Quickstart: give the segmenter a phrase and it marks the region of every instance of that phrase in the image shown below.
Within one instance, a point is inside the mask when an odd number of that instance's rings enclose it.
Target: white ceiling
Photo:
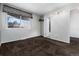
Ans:
[[[68,3],[10,3],[8,4],[16,7],[21,8],[29,12],[36,13],[36,14],[43,15],[51,11],[53,11],[59,8],[69,5]]]

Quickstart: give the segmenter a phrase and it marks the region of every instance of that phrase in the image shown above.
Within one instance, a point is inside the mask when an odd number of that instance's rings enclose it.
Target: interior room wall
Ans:
[[[71,14],[70,15],[71,19],[70,30],[70,36],[73,37],[79,38],[79,9],[75,8],[76,9],[71,10]]]
[[[40,34],[40,27],[39,16],[35,14],[33,14],[33,19],[31,19],[31,29],[29,30],[26,29],[28,28],[7,28],[7,24],[6,20],[7,14],[6,13],[2,13],[2,19],[0,19],[4,21],[2,21],[3,27],[1,31],[1,43],[9,42],[19,40],[25,39],[37,36],[41,35]]]
[[[69,43],[70,43],[69,30],[70,23],[69,25],[70,21],[70,11],[67,9],[65,9],[61,11],[57,14],[57,12],[53,13],[52,12],[49,14],[45,16],[44,23],[44,27],[45,25],[44,29],[45,31],[44,32],[44,36],[52,39],[64,42]],[[47,22],[49,21],[46,21],[46,16],[48,18],[49,17],[51,21],[51,32],[48,32],[48,29],[49,27]]]

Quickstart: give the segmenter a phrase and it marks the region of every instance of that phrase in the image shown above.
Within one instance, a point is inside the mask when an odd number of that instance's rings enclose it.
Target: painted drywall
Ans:
[[[69,25],[70,21],[70,14],[69,10],[65,9],[67,10],[63,10],[58,13],[57,12],[46,15],[44,19],[44,36],[52,39],[64,42],[69,43],[70,43],[69,31],[69,27],[70,23]],[[48,23],[48,19],[47,19],[48,17],[51,21],[51,32],[47,32],[49,31],[48,27],[49,29]]]
[[[13,41],[20,40],[33,37],[41,35],[40,34],[40,22],[37,20],[39,20],[39,16],[38,16],[35,14],[33,14],[33,19],[31,21],[31,29],[29,30],[27,30],[27,28],[22,29],[24,28],[7,28],[7,24],[6,20],[7,14],[6,13],[2,13],[2,19],[3,21],[2,22],[3,26],[1,32],[1,43],[9,42]]]
[[[75,37],[79,38],[79,9],[76,8],[76,9],[71,10],[71,15],[70,13],[71,18],[70,31],[70,35],[71,37]]]

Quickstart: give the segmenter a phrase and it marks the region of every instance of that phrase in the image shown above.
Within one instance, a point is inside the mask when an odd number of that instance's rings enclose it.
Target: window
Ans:
[[[20,19],[10,16],[9,16],[7,20],[8,20],[8,28],[20,28],[20,26],[21,22],[20,24]]]
[[[3,5],[3,12],[7,13],[9,16],[8,15],[7,20],[8,28],[24,28],[31,29],[31,24],[32,14],[22,10],[6,5]]]
[[[20,18],[14,17],[9,15],[7,18],[8,26],[8,28],[24,28],[31,29],[31,22],[30,18],[23,19],[22,17],[22,20],[20,16]]]

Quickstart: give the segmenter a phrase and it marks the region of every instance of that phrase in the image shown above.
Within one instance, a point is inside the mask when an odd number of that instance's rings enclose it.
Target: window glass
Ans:
[[[8,28],[24,28],[31,29],[31,19],[30,18],[26,18],[26,20],[24,19],[20,19],[9,15],[7,19],[8,24]]]
[[[20,24],[20,19],[10,16],[9,16],[7,20],[8,20],[8,28],[19,28],[21,23]]]

